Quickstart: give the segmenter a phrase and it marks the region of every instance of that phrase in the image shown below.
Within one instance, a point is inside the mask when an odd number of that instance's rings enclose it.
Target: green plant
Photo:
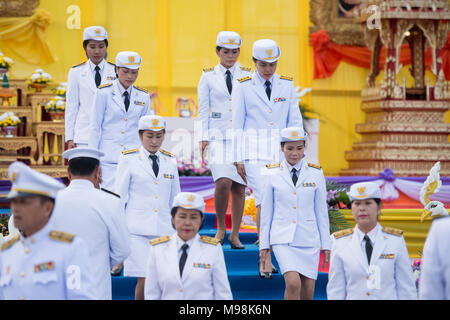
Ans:
[[[327,199],[328,211],[330,226],[330,233],[345,229],[352,227],[347,221],[345,217],[339,209],[349,208],[350,204],[350,200],[346,192],[347,190],[345,185],[327,180],[326,181]]]
[[[9,234],[8,228],[9,218],[10,218],[9,214],[5,213],[4,214],[0,214],[0,233],[4,236],[8,236]]]

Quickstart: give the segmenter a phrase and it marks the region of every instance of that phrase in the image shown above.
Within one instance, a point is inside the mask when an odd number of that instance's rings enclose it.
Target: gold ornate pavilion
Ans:
[[[366,114],[366,123],[356,124],[356,132],[362,135],[362,141],[354,143],[351,151],[346,151],[345,157],[349,164],[349,168],[341,170],[340,175],[377,175],[386,168],[390,168],[398,176],[426,176],[435,162],[441,161],[441,176],[450,175],[450,146],[448,139],[450,124],[444,122],[444,113],[449,110],[449,86],[444,77],[440,55],[440,50],[446,42],[450,19],[449,4],[447,0],[368,0],[360,8],[360,21],[365,24],[364,35],[366,44],[371,51],[371,68],[367,81],[367,87],[362,90],[361,108]],[[407,88],[404,81],[398,81],[398,74],[402,66],[399,62],[400,46],[406,42],[410,48],[412,65],[410,71],[414,81],[413,87]],[[425,79],[425,51],[428,46],[431,50],[432,62],[430,69],[437,78],[434,87]],[[379,10],[380,23],[379,28],[368,29],[367,24],[371,13],[366,9],[375,4]],[[380,71],[379,64],[380,52],[383,45],[386,49],[386,58],[384,66],[384,78],[377,84],[375,80]]]

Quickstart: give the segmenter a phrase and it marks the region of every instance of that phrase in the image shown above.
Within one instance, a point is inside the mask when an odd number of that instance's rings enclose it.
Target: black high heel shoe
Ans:
[[[272,273],[270,272],[261,272],[260,269],[260,261],[258,261],[258,270],[260,278],[268,280],[271,280],[272,278]]]
[[[245,246],[241,244],[236,244],[231,241],[229,237],[228,240],[230,244],[231,249],[245,249]]]

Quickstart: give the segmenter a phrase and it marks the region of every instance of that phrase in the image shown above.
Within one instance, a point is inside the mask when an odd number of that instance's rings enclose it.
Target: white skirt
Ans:
[[[320,248],[308,247],[295,247],[288,244],[279,244],[277,245],[272,245],[272,249],[281,270],[282,275],[283,274],[289,271],[294,271],[313,280],[317,279],[320,256]]]
[[[227,178],[232,180],[242,185],[246,185],[242,178],[237,172],[237,170],[232,160],[232,140],[215,140],[209,142],[208,149],[209,154],[208,155],[209,165],[214,181],[216,181],[221,178]]]
[[[129,256],[125,259],[124,264],[124,276],[129,277],[146,277],[146,269],[149,251],[151,246],[150,241],[151,240],[159,236],[145,236],[130,234],[130,244],[131,252]]]

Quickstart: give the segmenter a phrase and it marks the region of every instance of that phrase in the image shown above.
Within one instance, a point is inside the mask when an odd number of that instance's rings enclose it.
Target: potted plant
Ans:
[[[36,69],[35,72],[28,77],[28,83],[31,87],[35,88],[36,92],[42,92],[42,89],[46,87],[51,80],[51,75],[45,72],[41,69]]]
[[[20,122],[21,124],[21,120],[16,116],[15,116],[13,112],[4,112],[0,117],[0,127],[2,128],[2,132],[4,136],[9,138],[12,137],[17,136],[17,127]]]
[[[49,114],[53,122],[54,121],[62,121],[64,120],[65,108],[66,103],[64,98],[58,96],[53,97],[49,102],[48,101],[44,107],[45,111]]]

